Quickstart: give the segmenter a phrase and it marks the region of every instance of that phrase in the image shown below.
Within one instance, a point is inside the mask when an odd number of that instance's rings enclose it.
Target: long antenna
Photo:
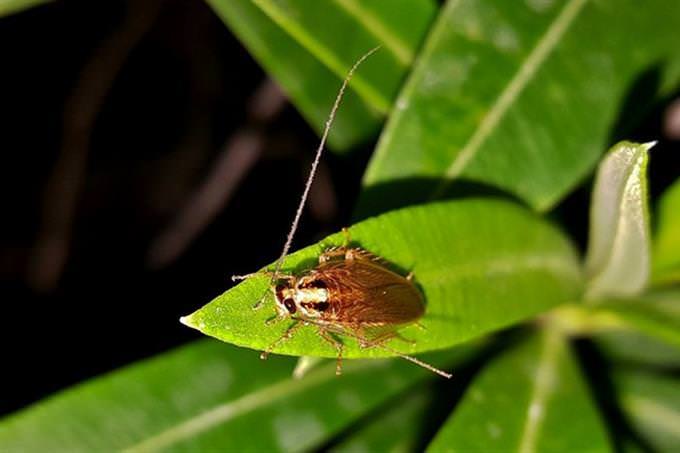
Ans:
[[[325,125],[324,131],[317,149],[315,155],[308,178],[289,232],[281,254],[277,261],[270,285],[274,284],[281,269],[284,260],[290,248],[302,214],[312,184],[316,173],[317,169],[330,129],[347,86],[357,68],[369,57],[381,47],[377,46],[359,58],[349,71],[346,76],[337,95]],[[260,300],[253,308],[258,308],[263,300]]]

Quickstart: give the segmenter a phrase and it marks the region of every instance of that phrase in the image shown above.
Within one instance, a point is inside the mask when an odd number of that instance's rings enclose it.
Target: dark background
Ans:
[[[261,92],[266,75],[206,4],[199,0],[131,0],[132,11],[124,1],[61,1],[0,19],[0,169],[2,212],[0,226],[1,376],[0,414],[12,411],[70,385],[201,336],[178,323],[178,318],[197,309],[230,286],[229,275],[253,271],[278,257],[297,203],[317,137],[289,104],[276,114],[253,116],[254,95]],[[345,157],[328,152],[294,244],[305,245],[350,222],[362,175],[374,143],[367,143]],[[175,258],[168,256],[159,240],[182,214],[199,187],[216,172],[232,138],[250,132],[264,141],[251,169],[224,173],[225,186],[236,185],[221,208]],[[612,138],[661,139],[651,158],[652,195],[656,195],[679,174],[678,142],[671,140],[674,130],[663,132],[670,98],[650,107],[640,127],[615,133]],[[584,246],[587,227],[588,183],[572,194],[551,214]],[[61,264],[52,248],[41,246],[41,238],[57,239],[66,253]],[[276,104],[276,95],[265,95],[263,101]],[[72,200],[70,212],[64,198]]]

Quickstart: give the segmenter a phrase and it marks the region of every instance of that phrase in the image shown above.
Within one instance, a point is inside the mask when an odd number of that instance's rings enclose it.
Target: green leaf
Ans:
[[[409,69],[419,45],[436,11],[436,4],[431,0],[393,0],[389,2],[376,2],[365,0],[338,0],[323,2],[312,0],[207,0],[210,4],[259,62],[281,85],[312,126],[321,132],[341,83],[350,68],[360,56],[379,44],[383,47],[362,65],[353,78],[329,138],[331,147],[342,149],[347,148],[375,133],[390,109],[402,80]]]
[[[427,422],[427,412],[437,397],[435,389],[430,387],[425,387],[417,389],[412,389],[405,395],[399,398],[373,418],[368,420],[363,424],[347,438],[330,450],[336,453],[366,453],[375,452],[406,453],[417,451],[419,436],[423,428],[423,424]]]
[[[585,265],[589,280],[586,297],[590,299],[601,298],[608,296],[621,297],[637,295],[647,286],[650,270],[650,244],[647,179],[646,172],[649,150],[655,143],[640,144],[621,142],[613,147],[600,164],[593,191],[590,212],[590,228],[588,249]]]
[[[658,207],[656,235],[654,237],[652,259],[652,278],[655,283],[667,283],[680,282],[680,178],[662,195]]]
[[[429,375],[427,371],[402,361],[392,360],[353,361],[347,364],[342,377],[335,377],[335,364],[330,362],[309,372],[305,378],[297,380],[289,377],[295,362],[287,357],[262,361],[251,351],[226,346],[215,341],[202,341],[74,387],[0,421],[0,443],[3,451],[154,451],[158,450],[205,451],[219,449],[233,451],[302,451],[312,449],[362,416]],[[475,351],[472,347],[429,355],[427,359],[443,368],[459,363]]]
[[[574,249],[563,235],[528,210],[506,201],[487,199],[469,199],[423,205],[391,212],[356,224],[350,230],[354,244],[382,257],[403,270],[413,271],[416,282],[425,295],[426,313],[420,321],[423,328],[413,325],[403,327],[399,332],[416,343],[411,344],[395,339],[388,345],[405,353],[414,353],[449,347],[523,320],[559,304],[580,297],[581,279]],[[269,278],[256,277],[239,284],[182,321],[206,334],[234,344],[262,350],[281,337],[288,325],[264,325],[274,314],[271,296],[267,296],[267,308],[255,311],[251,308],[268,290]],[[337,351],[318,337],[316,325],[301,327],[290,340],[279,345],[274,352],[283,354],[334,357]],[[342,244],[343,234],[335,234],[288,257],[282,269],[296,273],[312,268],[324,249]],[[344,357],[385,357],[393,354],[380,348],[362,349],[352,339],[345,339]]]
[[[680,349],[680,290],[675,289],[646,294],[633,299],[613,299],[590,305],[573,305],[561,307],[549,314],[553,319],[563,330],[577,334],[590,334],[611,331],[625,331],[634,330]]]
[[[417,200],[431,199],[448,192],[452,181],[472,181],[511,192],[539,210],[548,210],[591,171],[602,151],[609,145],[613,126],[617,121],[624,98],[644,89],[652,93],[639,100],[627,115],[637,115],[658,93],[669,93],[680,79],[680,33],[680,8],[671,7],[666,0],[647,1],[643,9],[636,0],[494,2],[473,0],[450,0],[438,17],[383,133],[364,180],[367,190],[362,199],[363,211],[373,212],[391,199],[381,199],[380,194],[403,187],[404,196],[410,195],[406,189],[417,191]]]
[[[511,348],[489,364],[473,382],[455,410],[428,448],[429,451],[517,451],[521,452],[544,451],[610,451],[607,434],[582,378],[578,365],[569,350],[568,343],[558,334],[545,332]]]
[[[666,291],[649,294],[633,300],[617,301],[600,304],[593,310],[597,314],[607,316],[620,325],[633,329],[680,349],[680,290],[675,289]]]
[[[636,372],[630,371],[621,371],[615,375],[615,381],[620,402],[629,420],[637,431],[659,452],[668,452],[677,451],[680,440],[680,382],[677,377],[666,377],[644,372]]]
[[[0,17],[8,15],[17,13],[21,11],[42,4],[52,0],[0,0]]]
[[[608,358],[619,363],[674,369],[680,369],[680,350],[676,347],[670,346],[666,343],[649,336],[633,330],[609,330],[597,333],[594,337],[595,342]]]

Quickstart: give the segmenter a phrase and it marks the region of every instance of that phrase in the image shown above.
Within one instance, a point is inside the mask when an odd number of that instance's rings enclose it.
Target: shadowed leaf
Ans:
[[[680,383],[677,377],[662,376],[640,371],[623,370],[614,375],[620,403],[626,414],[628,419],[643,438],[660,452],[668,452],[677,451],[680,441]]]
[[[553,332],[534,335],[527,341],[513,347],[491,362],[473,382],[457,407],[428,448],[431,452],[452,451],[517,451],[521,452],[546,451],[611,451],[604,426],[582,378],[578,367],[566,341],[557,334]]]
[[[344,428],[354,420],[429,375],[425,370],[397,360],[357,361],[347,364],[343,377],[335,377],[333,362],[310,371],[302,380],[290,377],[295,362],[288,358],[275,358],[266,362],[259,360],[257,354],[212,341],[202,341],[74,387],[0,421],[0,443],[3,451],[84,451],[123,450],[130,451],[187,450],[204,451],[218,448],[233,451],[281,451],[292,452],[308,450]],[[467,347],[428,356],[428,360],[442,367],[451,367],[468,357],[476,349]]]
[[[436,11],[436,4],[431,0],[392,0],[388,2],[376,2],[364,0],[336,0],[319,2],[315,0],[289,0],[284,2],[272,0],[207,0],[254,56],[284,89],[309,122],[317,131],[321,131],[340,84],[349,69],[359,57],[377,45],[382,45],[381,50],[365,62],[353,78],[329,137],[331,148],[344,149],[368,138],[376,132],[390,108],[403,79],[410,67],[419,45]]]
[[[662,196],[658,204],[657,223],[656,233],[654,237],[652,258],[653,268],[653,282],[658,283],[667,283],[680,282],[680,180],[677,180]]]

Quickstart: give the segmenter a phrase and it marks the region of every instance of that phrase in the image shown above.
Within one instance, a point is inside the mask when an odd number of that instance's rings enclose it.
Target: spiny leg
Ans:
[[[298,321],[294,321],[282,335],[262,352],[260,356],[261,360],[266,360],[269,354],[278,346],[282,343],[290,339],[295,332],[302,324]]]
[[[344,236],[343,245],[326,249],[319,257],[319,264],[326,263],[332,259],[337,258],[348,259],[348,253],[350,257],[352,260],[351,249],[349,249],[349,245],[351,241],[351,237],[348,228],[342,227],[342,232]]]
[[[395,332],[391,331],[383,335],[379,342],[374,341],[377,339],[369,339],[361,335],[360,331],[347,331],[343,334],[355,338],[359,343],[362,348],[378,348],[389,352],[403,359],[413,363],[445,378],[450,379],[452,375],[414,357],[402,353],[390,347],[385,345],[385,342],[391,338],[395,337]]]
[[[336,375],[342,375],[342,357],[343,349],[344,345],[332,336],[325,328],[319,327],[318,332],[321,337],[335,348],[337,352],[336,367]]]

